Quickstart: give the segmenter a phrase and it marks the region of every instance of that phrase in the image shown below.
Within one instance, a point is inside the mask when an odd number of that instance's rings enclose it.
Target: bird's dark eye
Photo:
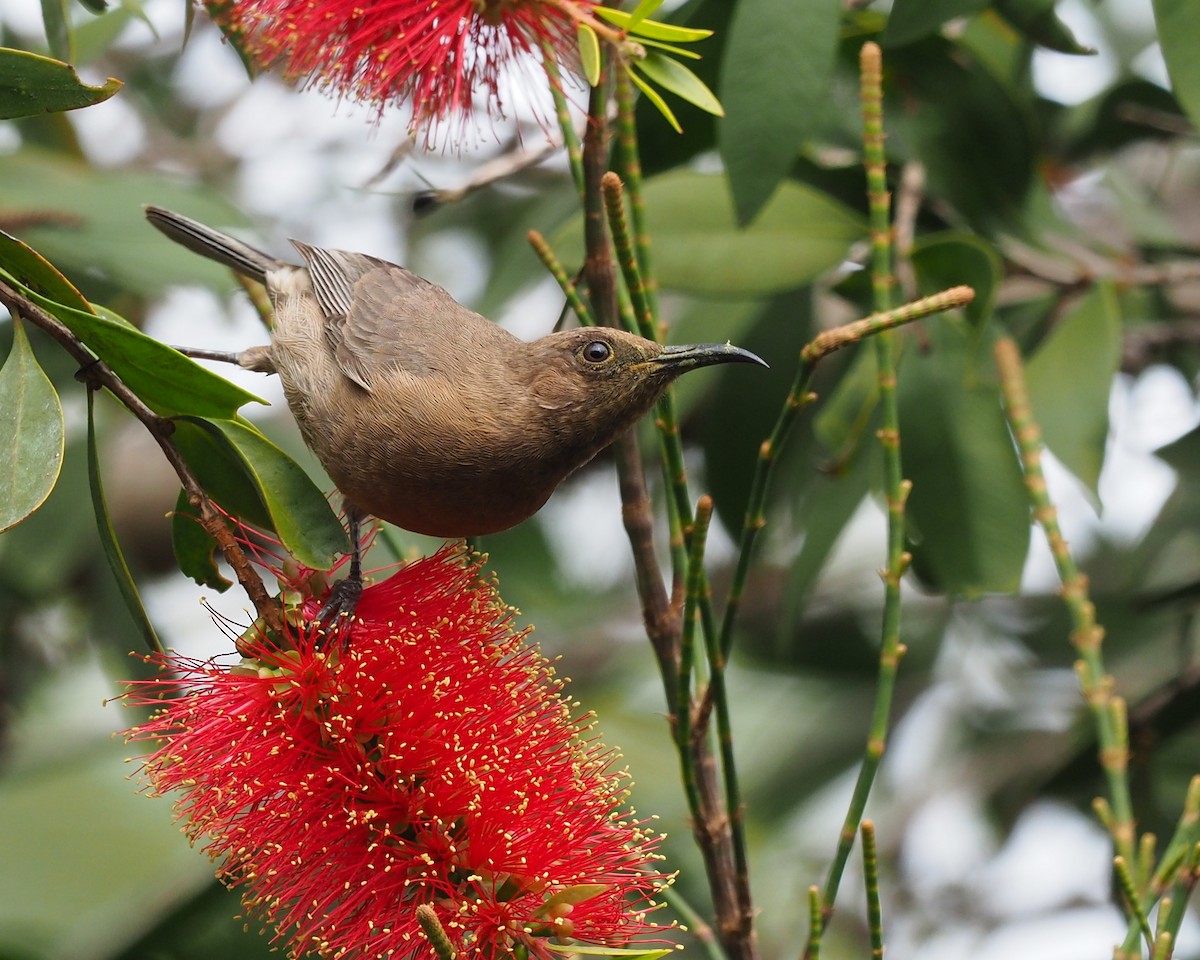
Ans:
[[[598,340],[590,342],[583,347],[580,354],[583,359],[591,363],[601,363],[609,359],[612,354],[612,350],[609,344],[603,341]]]

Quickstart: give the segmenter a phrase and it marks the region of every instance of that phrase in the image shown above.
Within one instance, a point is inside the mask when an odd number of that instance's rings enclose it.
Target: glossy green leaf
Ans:
[[[580,23],[577,30],[578,48],[584,75],[591,86],[595,86],[599,83],[601,71],[601,59],[599,39],[595,31],[590,25]]]
[[[838,44],[842,5],[840,0],[743,0],[737,5],[723,59],[719,97],[728,114],[718,130],[719,148],[732,188],[740,224],[754,220],[792,165],[820,107],[828,97]]]
[[[686,27],[649,20],[640,20],[631,31],[638,37],[676,43],[691,43],[706,39],[713,35],[713,30],[707,29]],[[631,13],[607,7],[594,7],[592,13],[598,17],[624,29],[629,29],[634,17]]]
[[[12,119],[81,108],[106,100],[114,95],[122,86],[121,81],[111,78],[99,86],[91,86],[82,82],[72,66],[61,61],[19,50],[0,48],[0,119]]]
[[[988,0],[895,0],[889,13],[887,25],[881,37],[883,46],[899,46],[922,38],[940,29],[947,21],[976,13],[988,5]]]
[[[727,182],[720,176],[680,170],[646,180],[643,191],[649,233],[653,237],[655,270],[661,287],[730,298],[773,293],[800,287],[842,261],[851,245],[866,235],[866,222],[858,214],[810,186],[789,181],[782,184],[754,222],[744,229],[737,225]],[[556,233],[551,244],[568,266],[583,261],[581,217],[575,217]]]
[[[238,458],[270,515],[271,524],[285,547],[299,562],[316,569],[328,569],[338,554],[347,552],[349,545],[345,530],[324,496],[304,471],[293,459],[251,426],[241,421],[185,417],[190,421],[220,438]]]
[[[997,384],[982,379],[971,337],[959,325],[945,318],[927,327],[931,344],[928,351],[908,350],[900,366],[898,391],[904,476],[914,484],[906,506],[914,573],[939,590],[954,596],[975,597],[985,593],[1014,591],[1019,583],[1030,539],[1030,516],[1023,476],[1001,405]]]
[[[1056,0],[994,0],[994,8],[1021,33],[1036,44],[1063,53],[1079,55],[1096,54],[1095,50],[1079,43],[1070,29],[1055,13]]]
[[[1112,282],[1101,281],[1065,314],[1026,364],[1026,377],[1033,414],[1051,451],[1098,497],[1098,483],[1108,435],[1108,400],[1122,353],[1120,309]]]
[[[12,349],[0,370],[0,449],[4,452],[3,466],[0,470],[0,533],[23,520],[43,503],[57,482],[62,464],[65,434],[62,407],[53,385],[38,364],[31,348],[22,322],[14,321]]]
[[[49,300],[26,288],[21,287],[28,297],[63,323],[102,360],[149,406],[161,415],[168,416],[189,413],[201,416],[232,417],[239,407],[249,402],[265,402],[236,385],[215,374],[169,347],[142,333],[122,319],[90,313]]]
[[[638,75],[638,74],[631,66],[627,71],[628,75],[632,81],[667,121],[676,133],[683,133],[682,128],[674,114],[661,95],[654,88]]]
[[[93,307],[79,292],[52,264],[24,242],[0,230],[0,267],[24,287],[60,304],[86,312],[94,312]]]
[[[690,70],[676,60],[652,51],[642,60],[633,63],[634,68],[643,72],[650,82],[677,95],[686,101],[709,113],[718,116],[725,115],[722,106],[710,89]]]
[[[1200,47],[1200,20],[1194,0],[1152,0],[1158,31],[1158,39],[1171,81],[1173,91],[1195,126],[1200,127],[1200,58],[1196,55]]]
[[[94,420],[94,391],[88,390],[88,420],[87,441],[89,485],[103,552],[116,581],[119,591],[134,622],[139,630],[148,649],[152,652],[162,653],[163,647],[147,614],[113,528],[106,503],[100,471]]]
[[[226,591],[233,583],[220,573],[215,557],[216,543],[201,526],[185,491],[181,489],[172,518],[172,545],[175,558],[181,572],[203,586],[207,586],[220,592]]]

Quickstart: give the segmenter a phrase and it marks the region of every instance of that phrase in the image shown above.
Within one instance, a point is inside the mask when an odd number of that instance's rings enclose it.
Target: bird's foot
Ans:
[[[342,618],[351,618],[363,593],[363,583],[361,577],[351,575],[335,583],[324,605],[317,616],[317,622],[325,626],[332,625]]]

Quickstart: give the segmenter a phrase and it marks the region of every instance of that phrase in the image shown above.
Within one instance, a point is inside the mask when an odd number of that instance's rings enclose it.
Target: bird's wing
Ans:
[[[496,335],[508,336],[498,327],[454,300],[446,291],[402,267],[362,254],[318,248],[292,241],[307,265],[316,300],[327,318],[326,333],[340,370],[353,381],[368,391],[383,372],[398,369],[418,378],[443,370],[462,349],[471,349]]]

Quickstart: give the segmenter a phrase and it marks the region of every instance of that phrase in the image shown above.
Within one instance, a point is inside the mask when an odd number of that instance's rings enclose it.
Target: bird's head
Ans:
[[[609,441],[648,411],[677,376],[710,365],[739,362],[767,366],[757,355],[728,343],[665,346],[623,331],[609,328],[587,327],[552,334],[533,343],[537,371],[529,387],[537,405],[548,411],[561,411],[565,419],[576,418],[591,430],[606,433]]]

